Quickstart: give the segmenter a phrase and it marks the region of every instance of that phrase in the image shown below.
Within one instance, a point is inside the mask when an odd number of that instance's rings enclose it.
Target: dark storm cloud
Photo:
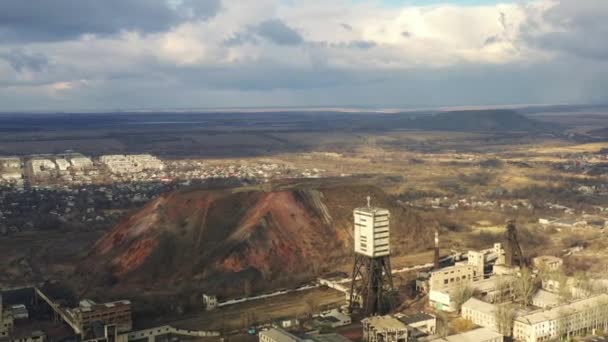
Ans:
[[[252,27],[252,31],[258,35],[269,40],[278,45],[299,45],[305,41],[298,31],[290,27],[280,19],[271,19],[262,22],[256,26]]]
[[[165,0],[50,0],[39,1],[17,0],[1,0],[0,5],[0,41],[26,42],[31,41],[53,41],[73,39],[85,34],[108,35],[116,34],[122,30],[132,30],[146,33],[163,31],[183,21],[204,19],[213,16],[220,10],[221,0],[184,0],[175,8],[171,8]]]
[[[31,53],[26,51],[22,49],[14,49],[9,52],[4,54],[0,54],[0,59],[6,60],[17,72],[21,72],[27,70],[34,71],[38,72],[42,70],[48,65],[48,61],[47,57],[43,54],[37,53]]]
[[[542,32],[541,25],[534,21],[530,21],[523,27],[524,37],[528,43],[541,49],[566,52],[570,54],[587,58],[604,60],[608,59],[608,44],[605,43],[608,36],[608,2],[601,0],[578,0],[576,1],[562,1],[544,13],[543,20],[548,23],[556,29],[549,32]]]

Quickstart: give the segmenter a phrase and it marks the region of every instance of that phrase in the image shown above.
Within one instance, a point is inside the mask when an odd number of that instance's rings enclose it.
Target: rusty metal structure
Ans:
[[[521,246],[518,240],[516,224],[515,220],[509,220],[507,223],[504,239],[505,263],[506,266],[525,266],[526,263]]]

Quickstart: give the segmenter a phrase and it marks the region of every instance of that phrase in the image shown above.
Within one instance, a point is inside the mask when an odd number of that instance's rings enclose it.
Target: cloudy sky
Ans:
[[[608,1],[604,0],[459,0],[81,0],[1,0],[0,5],[0,111],[21,110],[80,110],[298,106],[434,107],[438,106],[564,103],[608,103]]]

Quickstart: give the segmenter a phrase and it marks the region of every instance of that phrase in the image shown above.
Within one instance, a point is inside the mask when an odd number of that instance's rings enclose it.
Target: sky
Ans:
[[[482,0],[178,0],[63,0],[43,1],[1,0],[0,5],[0,111],[176,109],[254,107],[311,107],[332,106],[414,108],[524,104],[581,104],[608,103],[608,0],[524,0],[504,1]]]

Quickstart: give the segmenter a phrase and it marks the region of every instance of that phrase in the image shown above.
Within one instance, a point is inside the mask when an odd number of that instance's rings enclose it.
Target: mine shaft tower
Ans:
[[[366,207],[356,208],[354,212],[354,243],[355,259],[352,276],[349,306],[352,313],[356,303],[360,303],[362,313],[366,316],[386,313],[390,308],[390,295],[393,290],[393,283],[390,262],[390,212],[386,209],[372,207],[368,196]],[[361,281],[357,287],[357,280]]]
[[[506,266],[525,266],[526,262],[519,242],[517,236],[517,232],[516,225],[514,220],[508,220],[504,239],[505,261]]]

